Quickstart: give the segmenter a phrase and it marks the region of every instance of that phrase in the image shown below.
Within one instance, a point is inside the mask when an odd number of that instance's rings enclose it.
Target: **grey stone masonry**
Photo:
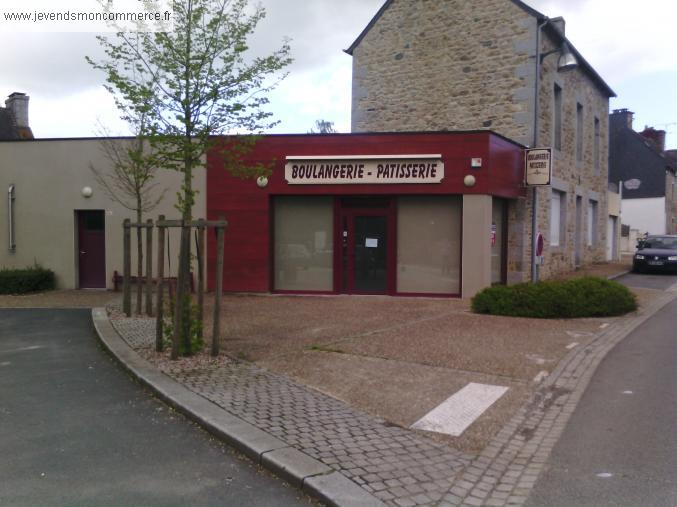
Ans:
[[[549,188],[539,190],[537,229],[545,238],[544,263],[540,271],[543,279],[585,264],[604,260],[607,236],[608,114],[610,90],[583,65],[574,71],[558,72],[558,52],[544,58],[540,74],[536,76],[536,56],[560,47],[551,30],[543,29],[540,48],[535,47],[539,20],[533,13],[508,0],[392,0],[352,51],[353,61],[352,132],[468,130],[490,129],[527,146],[534,145],[536,86],[540,90],[538,109],[538,143],[540,147],[553,146],[553,172],[559,183],[557,190],[564,193],[559,239],[551,243],[551,192]],[[509,283],[530,279],[532,198],[530,191],[526,198],[510,202],[507,258]],[[555,85],[561,90],[559,111],[556,115]],[[561,142],[555,142],[555,130],[561,131]],[[562,119],[558,130],[555,124],[555,117]]]

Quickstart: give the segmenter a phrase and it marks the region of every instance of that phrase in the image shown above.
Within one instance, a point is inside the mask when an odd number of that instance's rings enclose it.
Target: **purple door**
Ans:
[[[79,288],[106,288],[105,253],[105,216],[103,210],[88,210],[86,211],[77,211],[78,237],[79,281]]]

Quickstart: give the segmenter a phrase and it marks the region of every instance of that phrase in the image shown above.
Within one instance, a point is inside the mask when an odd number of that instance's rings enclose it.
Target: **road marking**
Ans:
[[[453,436],[459,436],[496,401],[508,391],[508,387],[488,385],[475,383],[470,383],[450,397],[411,426],[411,428],[447,434]]]
[[[541,382],[547,377],[549,373],[545,370],[540,372],[534,377],[533,382],[537,384]]]
[[[8,361],[0,363],[0,366],[7,366],[11,365],[11,362]]]
[[[600,329],[604,329],[610,325],[609,323],[602,323],[604,324],[600,325]]]
[[[578,338],[594,336],[594,333],[588,332],[587,332],[566,331],[566,334],[573,338],[578,339]]]
[[[577,342],[573,342],[566,346],[566,349],[570,350],[574,348],[580,344]]]
[[[623,394],[630,395],[634,394],[633,391],[629,390],[625,390],[627,391],[623,391]]]
[[[595,474],[600,478],[609,478],[613,477],[613,473],[603,472],[601,473]]]
[[[12,349],[0,350],[0,354],[11,353],[21,352],[26,351],[30,351],[40,349],[45,347],[37,344],[36,346],[32,346],[15,349]]]

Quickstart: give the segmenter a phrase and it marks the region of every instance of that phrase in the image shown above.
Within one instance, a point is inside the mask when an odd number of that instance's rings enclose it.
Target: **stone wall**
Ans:
[[[394,0],[353,51],[352,132],[463,130],[490,129],[525,145],[532,145],[534,125],[536,18],[509,0]],[[560,248],[552,249],[548,245],[551,189],[539,189],[538,223],[540,231],[546,239],[545,264],[541,269],[542,276],[547,277],[575,267],[576,194],[582,198],[581,262],[603,261],[605,254],[608,133],[608,98],[581,69],[562,74],[557,72],[558,54],[545,58],[541,75],[539,145],[552,145],[554,94],[554,82],[558,83],[563,92],[562,149],[554,152],[554,171],[560,190],[567,192],[566,233]],[[508,282],[529,280],[531,257],[531,195],[525,199],[513,201],[509,204]],[[589,247],[585,239],[589,199],[598,201],[595,244]],[[576,161],[576,109],[579,102],[583,107],[583,159]],[[594,169],[594,117],[600,119],[600,168]],[[554,41],[543,35],[542,50],[554,48]]]
[[[352,131],[418,131],[491,129],[526,145],[532,137],[534,69],[528,56],[533,53],[536,23],[534,18],[508,0],[394,0],[353,52],[353,74]]]

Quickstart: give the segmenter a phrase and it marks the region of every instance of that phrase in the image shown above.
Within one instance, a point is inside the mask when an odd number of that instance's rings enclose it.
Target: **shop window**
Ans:
[[[566,209],[566,193],[554,190],[552,192],[550,212],[550,246],[557,247],[561,245],[564,236]]]
[[[597,244],[598,236],[597,230],[598,214],[598,205],[597,201],[589,200],[588,210],[587,231],[587,246],[593,246]]]
[[[289,291],[333,291],[333,258],[334,254],[333,197],[277,197],[274,204],[274,289]]]
[[[461,226],[461,216],[462,202],[460,197],[438,196],[407,196],[398,198],[397,225],[397,292],[402,293],[439,294],[460,294]]]

